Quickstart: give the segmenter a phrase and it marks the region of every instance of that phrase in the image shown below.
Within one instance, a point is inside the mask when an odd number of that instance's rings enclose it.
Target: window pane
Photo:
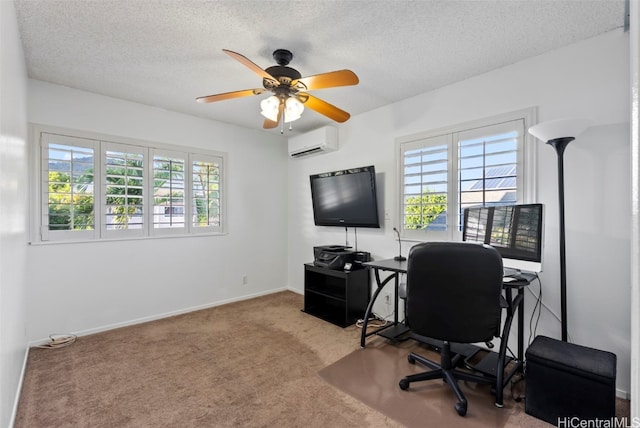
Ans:
[[[95,226],[94,205],[94,150],[90,148],[58,144],[49,144],[46,148],[46,159],[48,170],[46,180],[48,199],[48,230],[93,230]]]
[[[408,230],[427,229],[425,230],[447,230],[447,224],[446,212],[447,202],[448,149],[447,145],[439,144],[418,149],[405,151],[403,158],[403,229]]]
[[[107,230],[142,229],[143,225],[143,190],[144,156],[139,153],[130,153],[106,150],[105,155],[105,225]]]
[[[183,159],[160,156],[154,156],[153,163],[153,168],[154,186],[153,190],[154,204],[153,210],[154,214],[153,228],[185,228],[185,222],[184,208],[185,200],[185,160]]]
[[[220,226],[220,168],[219,163],[215,162],[199,161],[192,161],[192,198],[193,204],[192,219],[192,223],[194,227]]]
[[[458,211],[459,225],[461,229],[462,213],[466,207],[481,205],[500,205],[516,203],[518,148],[518,131],[513,131],[490,134],[491,128],[486,127],[487,135],[481,137],[458,141],[459,210]]]

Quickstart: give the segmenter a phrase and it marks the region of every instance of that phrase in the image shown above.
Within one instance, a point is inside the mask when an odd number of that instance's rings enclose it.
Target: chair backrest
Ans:
[[[487,245],[464,242],[428,242],[418,244],[411,248],[408,258],[407,273],[407,321],[412,331],[419,335],[447,341],[463,343],[486,342],[499,335],[501,319],[500,299],[502,288],[503,271],[502,258],[496,249]]]

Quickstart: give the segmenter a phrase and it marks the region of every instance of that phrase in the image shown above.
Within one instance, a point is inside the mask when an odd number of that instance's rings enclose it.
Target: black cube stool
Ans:
[[[557,340],[543,336],[537,336],[526,351],[525,413],[555,425],[565,418],[577,417],[582,420],[610,419],[615,417],[616,355],[612,353]]]

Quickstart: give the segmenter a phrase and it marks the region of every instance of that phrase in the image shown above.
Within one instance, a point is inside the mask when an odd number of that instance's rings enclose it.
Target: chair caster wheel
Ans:
[[[455,404],[455,409],[460,416],[465,416],[467,412],[467,403],[459,402]]]
[[[415,359],[412,355],[408,355],[407,358],[408,362],[411,364],[415,364],[416,360]]]
[[[400,389],[405,390],[407,390],[409,387],[410,382],[408,380],[404,379],[403,379],[399,381],[399,385]]]

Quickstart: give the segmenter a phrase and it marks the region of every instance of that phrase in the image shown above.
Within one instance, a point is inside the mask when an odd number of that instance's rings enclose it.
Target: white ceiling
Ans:
[[[275,64],[271,52],[282,47],[295,53],[290,66],[306,76],[342,69],[352,69],[359,77],[360,85],[312,91],[313,95],[355,115],[489,71],[623,26],[625,15],[625,0],[530,0],[416,1],[394,0],[367,1],[345,0],[264,1],[260,0],[205,1],[183,0],[98,0],[15,0],[29,77],[87,91],[255,129],[262,129],[263,119],[259,112],[259,103],[266,95],[228,100],[209,104],[195,103],[195,97],[261,87],[261,77],[222,52],[223,48],[240,53],[264,69]],[[308,108],[294,124],[294,132],[303,132],[334,122]],[[278,128],[264,132],[278,133]]]

